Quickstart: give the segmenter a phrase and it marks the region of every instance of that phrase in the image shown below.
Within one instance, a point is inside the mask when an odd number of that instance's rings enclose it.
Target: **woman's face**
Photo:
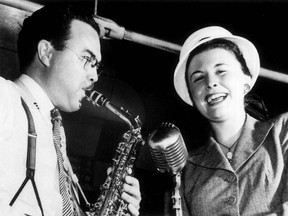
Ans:
[[[188,73],[187,71],[189,89],[191,93],[193,103],[201,113],[205,117],[210,121],[217,122],[226,120],[236,115],[244,112],[244,85],[250,81],[250,77],[244,74],[238,61],[233,53],[222,48],[216,48],[204,51],[194,56],[188,66]]]

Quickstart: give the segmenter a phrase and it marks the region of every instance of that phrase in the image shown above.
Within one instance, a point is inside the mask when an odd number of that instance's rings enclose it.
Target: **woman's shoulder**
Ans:
[[[287,122],[288,120],[288,112],[284,112],[284,113],[279,114],[269,120],[275,123],[280,122]]]
[[[273,125],[274,123],[274,130],[277,132],[275,133],[284,134],[282,133],[287,134],[288,130],[288,112],[283,112],[285,113],[278,114],[278,115],[274,117],[269,120]]]

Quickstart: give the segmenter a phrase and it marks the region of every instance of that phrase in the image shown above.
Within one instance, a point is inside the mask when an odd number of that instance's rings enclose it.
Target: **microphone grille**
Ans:
[[[161,123],[163,124],[149,135],[148,139],[148,143],[150,147],[151,154],[157,168],[157,170],[164,173],[167,172],[174,174],[176,174],[182,170],[186,163],[188,157],[188,153],[182,136],[178,128],[174,125],[170,123]]]

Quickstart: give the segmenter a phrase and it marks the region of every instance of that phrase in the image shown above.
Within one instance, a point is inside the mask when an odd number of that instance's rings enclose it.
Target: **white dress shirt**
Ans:
[[[45,216],[60,216],[62,213],[62,201],[59,189],[57,158],[53,141],[52,125],[50,114],[50,110],[54,108],[53,104],[40,86],[32,79],[26,75],[21,75],[21,77],[14,83],[0,77],[0,216],[21,216],[25,215],[40,216],[41,212],[37,202],[36,196],[30,180],[26,185],[11,208],[9,204],[11,200],[23,182],[26,176],[27,139],[28,135],[28,121],[20,99],[20,94],[24,98],[32,114],[34,121],[37,135],[36,154],[35,182],[39,193]]]

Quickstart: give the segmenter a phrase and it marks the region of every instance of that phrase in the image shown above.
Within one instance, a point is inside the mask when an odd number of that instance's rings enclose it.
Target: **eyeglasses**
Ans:
[[[85,71],[87,71],[92,68],[96,68],[98,76],[100,76],[100,75],[103,71],[103,64],[97,60],[94,56],[88,56],[86,55],[80,56],[72,49],[66,46],[65,47],[65,48],[73,53],[77,56],[80,61],[84,61],[85,60],[84,66],[83,67]]]

